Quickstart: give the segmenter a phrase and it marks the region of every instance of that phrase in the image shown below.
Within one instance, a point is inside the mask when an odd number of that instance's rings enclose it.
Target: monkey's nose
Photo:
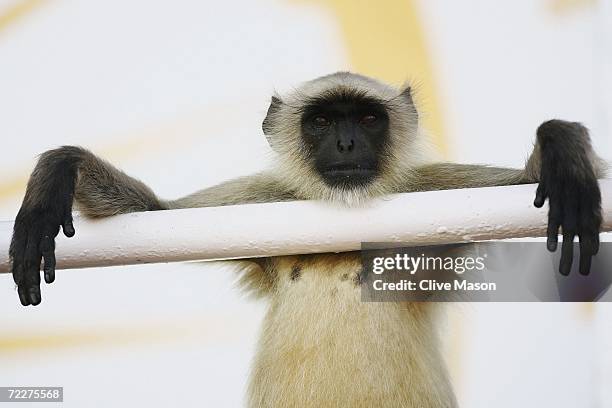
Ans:
[[[338,140],[337,144],[337,148],[338,152],[342,153],[346,152],[350,152],[354,150],[354,146],[355,144],[353,139],[351,139],[351,140],[347,142],[339,140]]]

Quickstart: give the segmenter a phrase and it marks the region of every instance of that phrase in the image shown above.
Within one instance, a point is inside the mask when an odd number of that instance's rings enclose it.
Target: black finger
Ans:
[[[12,264],[12,272],[15,284],[17,285],[19,297],[22,305],[26,306],[30,304],[30,303],[26,295],[25,275],[23,259],[23,251],[19,251],[17,256],[13,259]]]
[[[556,221],[550,221],[548,226],[547,239],[547,247],[549,251],[554,252],[557,250],[558,244],[558,237],[560,224]]]
[[[18,293],[20,300],[20,301],[23,306],[27,306],[30,305],[30,302],[25,285],[19,285],[18,288]]]
[[[9,253],[11,261],[11,269],[14,281],[17,286],[18,294],[22,305],[27,307],[30,303],[27,294],[27,288],[25,284],[25,275],[24,260],[27,238],[27,233],[26,228],[19,214],[14,227],[14,231],[10,246]]]
[[[17,252],[12,259],[11,269],[13,277],[15,284],[20,285],[24,280],[25,271],[24,268],[24,253],[25,249],[24,249]]]
[[[579,227],[581,242],[584,240],[587,245],[587,248],[592,255],[596,255],[599,251],[600,243],[599,235],[602,223],[601,212],[597,206],[593,207],[593,203],[592,200],[586,199],[581,203],[579,219]]]
[[[560,206],[555,202],[551,201],[549,204],[550,207],[549,212],[548,222],[547,237],[547,247],[549,251],[554,252],[557,250],[558,245],[558,241],[559,229],[562,221],[561,218],[562,211]]]
[[[29,299],[32,305],[36,306],[36,305],[40,304],[41,300],[40,284],[39,286],[39,284],[35,286],[31,286],[28,293],[29,295]]]
[[[24,279],[24,270],[22,257],[18,258],[20,259],[14,259],[12,263],[12,271],[13,277],[15,284],[19,286],[23,283]]]
[[[541,208],[544,204],[546,200],[547,196],[546,190],[543,183],[541,182],[538,186],[536,194],[536,197],[534,201],[534,206],[538,208]]]
[[[40,289],[40,267],[42,258],[42,254],[40,250],[40,234],[34,229],[28,236],[28,241],[26,246],[24,262],[25,272],[25,286],[29,302],[33,305],[39,304],[41,300]]]
[[[573,262],[573,242],[575,237],[575,233],[564,231],[563,236],[562,252],[560,264],[560,273],[565,276],[567,276],[570,274]]]
[[[26,244],[27,234],[25,226],[18,215],[15,223],[13,235],[10,246],[9,253],[11,264],[11,270],[15,282],[18,286],[22,282],[24,273],[23,266],[23,260]]]
[[[580,264],[579,273],[584,276],[589,275],[591,268],[593,249],[593,245],[590,238],[586,238],[580,237]]]
[[[600,244],[600,240],[598,232],[589,231],[580,235],[580,273],[583,275],[588,275],[590,272],[592,260],[592,257],[598,253]]]
[[[62,228],[65,236],[67,237],[71,237],[75,235],[75,230],[73,224],[73,220],[71,215],[69,215],[67,219],[63,221]]]
[[[44,261],[44,274],[45,282],[49,284],[55,280],[55,272],[56,260],[54,252],[55,246],[54,239],[49,236],[50,235],[45,235],[41,242],[41,250]]]
[[[592,254],[595,255],[597,255],[599,251],[600,247],[600,240],[599,233],[595,234],[592,239],[593,241]]]

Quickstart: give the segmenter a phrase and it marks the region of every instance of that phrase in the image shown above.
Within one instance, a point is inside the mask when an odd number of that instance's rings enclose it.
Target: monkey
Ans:
[[[274,94],[261,127],[276,158],[271,168],[252,175],[237,178],[174,200],[161,199],[148,187],[82,147],[64,146],[41,154],[28,182],[23,202],[16,218],[10,249],[11,268],[20,301],[23,306],[40,304],[40,266],[46,283],[55,281],[55,239],[61,228],[67,237],[75,235],[72,215],[73,205],[86,217],[97,218],[132,212],[304,200],[318,200],[346,207],[356,207],[387,194],[538,183],[534,204],[538,208],[549,202],[547,248],[556,252],[560,227],[563,235],[559,272],[568,275],[573,262],[573,242],[578,235],[580,243],[579,273],[589,274],[592,256],[597,255],[602,218],[598,179],[606,176],[607,164],[593,151],[588,130],[581,123],[552,119],[537,127],[533,152],[522,169],[440,162],[426,155],[427,136],[421,125],[411,86],[394,87],[372,78],[348,72],[338,72],[310,80],[285,95]],[[440,408],[457,407],[457,401],[441,354],[436,323],[441,307],[434,302],[405,302],[371,303],[359,301],[363,272],[358,252],[273,257],[240,261],[242,286],[254,296],[269,299],[247,391],[247,404],[251,407],[399,407]]]

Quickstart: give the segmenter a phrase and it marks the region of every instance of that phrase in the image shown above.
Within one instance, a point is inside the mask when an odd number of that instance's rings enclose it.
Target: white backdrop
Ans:
[[[65,143],[85,145],[141,179],[164,197],[172,197],[265,167],[271,155],[259,128],[272,92],[328,72],[353,68],[347,36],[334,13],[322,2],[269,0],[212,2],[181,1],[177,2],[116,1],[93,2],[0,0],[0,26],[0,218],[11,219],[16,214],[28,174],[38,153]],[[36,308],[21,308],[10,276],[0,276],[0,385],[64,385],[66,406],[146,405],[151,406],[240,406],[263,304],[247,301],[232,287],[233,273],[221,265],[175,264],[58,272],[57,282],[43,288],[43,304]],[[423,1],[416,2],[436,80],[450,159],[459,161],[521,166],[531,148],[536,126],[545,119],[559,117],[583,121],[592,129],[595,146],[608,160],[612,160],[611,126],[612,110],[612,4],[611,0]],[[450,366],[463,407],[605,407],[602,357],[612,345],[603,341],[604,322],[612,321],[610,305],[484,304],[451,311],[447,343]],[[12,12],[18,4],[26,4],[20,14]]]

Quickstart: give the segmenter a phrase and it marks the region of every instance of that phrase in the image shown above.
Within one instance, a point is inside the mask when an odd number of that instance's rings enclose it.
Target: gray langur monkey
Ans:
[[[130,212],[298,200],[323,200],[351,207],[383,194],[519,184],[539,182],[534,205],[540,207],[549,199],[548,249],[556,251],[560,226],[564,236],[560,272],[568,275],[572,262],[572,242],[578,234],[581,246],[580,273],[588,274],[592,256],[597,253],[602,220],[600,192],[597,179],[603,177],[606,166],[594,153],[587,130],[580,123],[551,120],[538,127],[534,151],[523,169],[432,162],[422,153],[423,135],[410,86],[399,90],[362,75],[340,72],[309,81],[287,96],[273,96],[262,129],[278,159],[271,170],[229,181],[176,200],[161,200],[145,185],[80,147],[66,146],[42,154],[30,178],[21,209],[16,218],[10,252],[13,274],[22,305],[37,305],[41,302],[40,283],[41,262],[46,283],[55,281],[55,239],[61,227],[68,237],[75,235],[71,214],[74,202],[85,216],[97,218]],[[388,407],[449,408],[457,405],[438,345],[435,321],[436,303],[364,303],[360,302],[361,265],[358,253],[276,257],[247,262],[240,281],[255,294],[270,298],[246,399],[251,407]]]

